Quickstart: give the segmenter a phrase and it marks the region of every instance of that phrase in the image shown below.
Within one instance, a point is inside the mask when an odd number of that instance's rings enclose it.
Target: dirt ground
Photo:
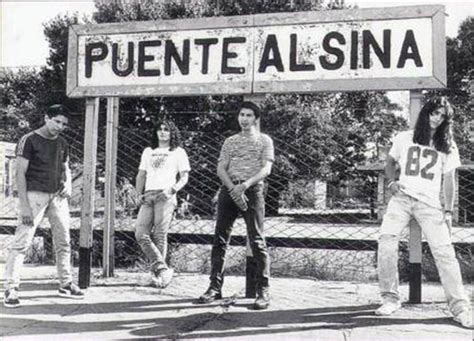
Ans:
[[[3,340],[91,340],[145,338],[166,339],[209,339],[218,338],[232,340],[430,340],[473,340],[473,331],[461,328],[453,322],[447,309],[442,287],[436,283],[423,284],[423,303],[418,305],[405,305],[391,317],[377,317],[373,312],[379,302],[377,282],[365,283],[317,281],[311,279],[273,278],[271,282],[272,307],[265,311],[251,310],[253,300],[244,298],[245,277],[227,276],[223,292],[225,300],[207,305],[195,305],[195,300],[208,286],[208,275],[183,273],[177,274],[168,288],[161,290],[148,286],[148,274],[117,270],[114,278],[100,279],[100,270],[96,270],[85,299],[80,301],[61,298],[56,295],[55,268],[50,266],[27,266],[23,272],[23,281],[20,289],[22,306],[15,309],[0,308],[0,335]],[[465,285],[472,300],[474,285]],[[408,295],[407,285],[402,285],[402,294]],[[4,264],[0,264],[0,274],[4,269]]]

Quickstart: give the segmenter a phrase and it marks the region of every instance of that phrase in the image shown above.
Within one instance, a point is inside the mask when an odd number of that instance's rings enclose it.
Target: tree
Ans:
[[[344,93],[273,96],[267,96],[262,126],[271,128],[271,134],[275,141],[275,146],[278,151],[273,172],[269,179],[272,183],[268,191],[280,192],[287,187],[288,182],[300,179],[330,181],[336,184],[346,181],[352,181],[362,176],[357,170],[357,166],[371,158],[376,159],[377,155],[366,156],[369,144],[386,145],[394,131],[405,126],[405,120],[393,113],[401,108],[390,102],[382,92],[363,92],[361,93]],[[269,210],[273,213],[277,203],[269,203]]]
[[[474,149],[474,143],[469,141],[468,122],[474,120],[474,114],[469,104],[471,95],[469,87],[469,83],[474,80],[474,44],[473,40],[474,32],[474,17],[469,17],[462,22],[459,28],[457,37],[447,39],[447,88],[442,90],[435,91],[431,91],[426,94],[428,98],[439,95],[443,95],[448,97],[450,102],[454,105],[455,110],[454,119],[454,130],[456,141],[459,147],[461,158],[465,161],[469,160]]]
[[[1,79],[0,86],[0,90],[2,94],[0,128],[0,141],[15,142],[29,129],[30,125],[35,125],[39,119],[36,109],[35,93],[42,83],[41,78],[38,71],[34,69],[23,68],[16,71],[6,71]]]

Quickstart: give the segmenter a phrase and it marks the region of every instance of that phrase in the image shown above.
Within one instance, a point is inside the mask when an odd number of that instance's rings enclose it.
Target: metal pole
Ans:
[[[422,232],[420,227],[416,221],[413,218],[410,222],[409,249],[409,303],[415,304],[417,303],[421,303],[422,297],[422,285],[421,281],[422,277],[422,265],[421,267],[422,259]],[[415,124],[422,106],[422,100],[423,96],[420,90],[410,90],[410,127],[413,128]]]
[[[99,109],[99,98],[87,98],[86,103],[85,138],[84,143],[83,187],[81,214],[80,238],[79,243],[79,284],[80,288],[87,288],[90,284],[91,262],[91,253],[93,234],[93,223],[95,207],[94,202],[96,171],[97,149],[98,123]]]
[[[105,181],[105,215],[103,241],[103,277],[112,277],[114,274],[114,239],[115,209],[116,177],[118,133],[119,105],[119,97],[108,97],[107,102],[106,142]]]

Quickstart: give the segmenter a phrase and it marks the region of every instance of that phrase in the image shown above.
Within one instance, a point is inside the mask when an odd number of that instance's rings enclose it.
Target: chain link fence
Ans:
[[[313,146],[294,145],[286,140],[274,138],[276,161],[273,174],[266,181],[266,214],[265,227],[272,263],[272,274],[276,276],[308,276],[320,279],[369,280],[376,279],[376,255],[378,230],[388,197],[383,172],[383,157],[371,163],[333,165],[346,173],[344,177],[317,178],[309,157],[303,157],[301,152]],[[188,183],[178,195],[178,203],[169,233],[168,261],[177,271],[210,272],[210,253],[214,230],[217,193],[221,184],[215,172],[220,149],[226,136],[217,132],[184,131],[182,135],[192,168]],[[148,265],[134,237],[137,209],[134,202],[134,183],[141,155],[150,138],[149,132],[137,127],[119,127],[118,138],[117,179],[115,233],[115,266],[143,271],[148,269]],[[457,192],[455,220],[452,236],[465,281],[472,281],[472,248],[474,241],[474,167],[464,166],[457,171]],[[3,177],[0,210],[1,257],[4,258],[16,226],[16,204],[14,180],[14,141],[3,141],[0,156]],[[73,174],[73,195],[70,201],[73,260],[77,265],[80,221],[84,127],[82,122],[70,127],[65,135],[71,146],[71,166]],[[104,217],[105,127],[101,126],[99,130],[97,179],[95,197],[95,210],[92,257],[94,266],[101,267]],[[233,236],[227,255],[227,273],[244,274],[246,258],[245,237],[245,224],[239,217],[234,225]],[[52,240],[48,223],[45,218],[26,261],[38,263],[53,263]],[[423,266],[425,279],[436,280],[438,275],[428,247],[424,245]],[[299,177],[289,177],[279,172],[278,155],[282,153],[294,155],[288,167],[298,170]],[[405,234],[400,247],[400,270],[402,279],[407,278],[408,253]],[[339,143],[336,141],[319,141],[319,143]],[[365,145],[354,146],[365,149]]]

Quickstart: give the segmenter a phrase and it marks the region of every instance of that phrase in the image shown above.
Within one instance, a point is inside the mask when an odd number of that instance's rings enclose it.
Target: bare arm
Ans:
[[[266,177],[270,175],[272,167],[272,161],[266,160],[264,160],[263,163],[262,167],[255,175],[248,179],[243,183],[246,189],[266,178]]]
[[[392,191],[392,195],[398,192],[402,187],[396,180],[397,174],[397,162],[392,156],[388,155],[387,158],[385,168],[385,176],[387,177],[388,181],[388,188]]]
[[[136,177],[136,191],[138,195],[142,195],[144,192],[146,177],[146,171],[140,169]]]
[[[187,183],[188,181],[189,175],[189,171],[180,171],[179,174],[180,178],[178,182],[175,183],[172,187],[176,192],[183,188]]]
[[[268,160],[264,160],[263,163],[262,168],[253,176],[241,184],[234,186],[230,193],[231,197],[235,199],[241,196],[245,193],[245,190],[262,180],[266,177],[271,173],[272,162]]]
[[[137,175],[136,178],[136,187],[135,185],[137,196],[138,194],[138,203],[140,206],[143,202],[143,197],[145,185],[146,177],[146,171],[142,170],[139,170]]]
[[[217,173],[222,182],[228,190],[229,194],[240,210],[245,211],[249,208],[247,204],[248,199],[244,193],[246,187],[242,184],[234,185],[227,171],[229,165],[229,161],[221,160],[223,161],[219,161],[217,169]],[[235,190],[239,188],[241,189],[238,192]]]
[[[63,164],[65,171],[65,180],[64,187],[59,195],[67,198],[71,197],[72,193],[72,176],[71,171],[69,165],[69,159]]]
[[[446,211],[453,211],[454,204],[455,182],[455,171],[457,170],[452,170],[444,174],[444,188],[445,208]]]
[[[228,189],[230,192],[234,187],[234,185],[227,172],[229,164],[229,160],[222,160],[218,162],[217,170],[217,174],[220,179],[222,182]]]
[[[175,184],[165,191],[161,192],[158,197],[158,198],[163,199],[168,199],[171,197],[183,187],[185,186],[188,180],[189,176],[189,171],[183,171],[179,172],[180,177],[179,181],[175,183]]]
[[[21,222],[26,225],[33,225],[33,220],[32,211],[28,200],[27,193],[26,174],[29,164],[29,160],[23,157],[18,156],[16,160],[16,176],[17,188],[19,200],[20,208]]]
[[[386,161],[385,170],[385,174],[389,181],[395,181],[396,179],[396,167],[397,163],[395,159],[392,156],[388,155]]]

